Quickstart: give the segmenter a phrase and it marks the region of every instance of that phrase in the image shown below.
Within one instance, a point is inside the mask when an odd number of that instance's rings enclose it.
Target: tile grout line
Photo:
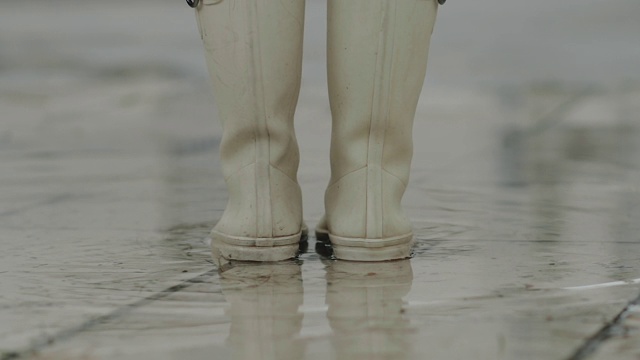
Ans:
[[[570,356],[567,360],[583,360],[587,359],[594,354],[603,343],[616,336],[624,333],[623,322],[629,315],[631,307],[640,305],[640,295],[626,305],[623,310],[610,322],[603,327],[594,335],[590,338]]]
[[[82,197],[82,195],[75,195],[71,193],[63,193],[56,195],[50,196],[46,199],[38,202],[7,210],[0,212],[0,217],[13,216],[39,207],[44,206],[50,205],[62,202],[72,199]]]
[[[591,87],[585,87],[576,93],[570,96],[562,102],[554,107],[545,114],[541,116],[536,117],[533,125],[527,128],[520,134],[519,134],[517,139],[513,139],[510,141],[514,141],[522,139],[529,139],[539,135],[556,126],[565,121],[566,117],[565,116],[568,112],[580,103],[586,98],[595,93]],[[433,168],[432,171],[437,171],[448,167],[448,165]],[[455,161],[451,161],[450,163],[460,163],[460,158]]]
[[[62,330],[52,335],[43,337],[35,341],[26,349],[20,351],[10,352],[5,352],[1,354],[0,360],[11,360],[18,359],[35,354],[52,345],[69,339],[83,332],[122,316],[136,309],[181,291],[195,284],[201,283],[206,279],[218,273],[218,269],[213,269],[189,279],[183,281],[176,285],[167,288],[130,304],[122,306],[106,314],[88,320],[77,326]]]
[[[589,87],[585,87],[565,100],[561,103],[557,105],[548,112],[542,116],[538,117],[533,125],[524,131],[523,137],[528,137],[528,138],[539,135],[558,125],[566,119],[565,115],[576,106],[589,96],[593,95],[594,91]]]

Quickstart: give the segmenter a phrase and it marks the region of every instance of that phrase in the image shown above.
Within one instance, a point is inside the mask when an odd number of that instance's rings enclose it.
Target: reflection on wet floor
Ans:
[[[408,359],[412,351],[411,325],[405,311],[403,299],[411,289],[413,277],[410,260],[402,260],[375,264],[335,261],[327,266],[327,292],[326,299],[328,306],[327,317],[333,332],[331,341],[337,358],[342,359]]]
[[[411,265],[409,260],[377,264],[355,263],[327,261],[326,268],[327,294],[326,301],[328,308],[326,315],[332,331],[330,338],[331,349],[329,353],[340,359],[405,359],[411,351],[410,323],[404,314],[403,297],[409,293],[412,281]],[[231,323],[228,341],[233,352],[233,358],[244,359],[300,359],[304,357],[306,342],[300,338],[303,316],[299,309],[303,302],[303,283],[300,263],[291,262],[272,265],[261,265],[239,262],[220,274],[221,288],[229,307],[226,313]]]
[[[294,262],[285,262],[278,264],[236,264],[220,274],[221,290],[230,306],[226,312],[231,322],[228,340],[234,359],[301,359],[304,353],[304,344],[298,337],[302,327],[303,314],[298,310],[303,302],[303,290],[301,264]]]

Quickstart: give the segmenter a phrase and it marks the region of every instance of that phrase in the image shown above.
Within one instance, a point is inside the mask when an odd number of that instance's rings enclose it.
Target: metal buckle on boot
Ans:
[[[200,1],[201,0],[186,0],[186,3],[192,8],[196,8],[198,5]]]

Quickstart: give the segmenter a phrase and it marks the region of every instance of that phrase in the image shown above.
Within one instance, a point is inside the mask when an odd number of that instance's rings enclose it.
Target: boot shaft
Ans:
[[[304,0],[289,0],[274,2],[260,0],[226,1],[203,0],[198,13],[198,21],[206,52],[206,58],[213,85],[214,97],[223,129],[221,148],[224,175],[227,179],[245,166],[255,163],[264,168],[271,164],[295,179],[299,160],[298,147],[294,133],[293,122],[301,82]]]
[[[332,176],[325,200],[328,226],[332,232],[343,237],[378,239],[411,233],[411,226],[402,212],[400,203],[408,181],[413,149],[412,134],[414,116],[425,77],[429,45],[438,6],[436,0],[328,0],[328,73],[330,101],[333,121],[332,128],[331,161]]]

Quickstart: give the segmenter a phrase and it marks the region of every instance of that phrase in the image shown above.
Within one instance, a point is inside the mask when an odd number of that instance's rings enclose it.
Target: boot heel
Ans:
[[[212,231],[211,235],[212,239],[212,253],[214,260],[219,263],[222,258],[229,260],[260,262],[275,262],[294,258],[306,249],[306,239],[303,232],[289,236],[276,238],[256,239],[231,237],[227,235]]]
[[[411,257],[412,250],[414,243],[413,234],[409,233],[404,235],[382,239],[357,239],[341,237],[329,234],[329,237],[334,256],[339,259],[345,260],[369,262],[372,261],[383,261],[405,259]]]

